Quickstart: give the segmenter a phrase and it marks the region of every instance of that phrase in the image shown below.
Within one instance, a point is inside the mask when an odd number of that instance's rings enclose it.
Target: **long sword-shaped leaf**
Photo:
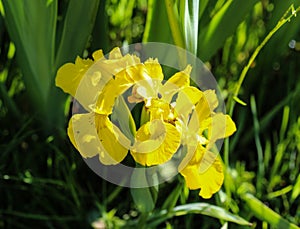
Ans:
[[[13,1],[3,0],[2,2],[4,7],[7,29],[10,35],[11,40],[15,43],[18,63],[23,71],[24,79],[30,97],[40,108],[46,102],[49,91],[49,86],[51,82],[51,76],[54,72],[53,69],[54,53],[57,7],[57,1],[53,1],[47,5],[45,0],[29,1]]]
[[[215,54],[217,50],[223,46],[225,41],[236,29],[239,24],[243,21],[245,17],[252,9],[254,5],[259,0],[253,0],[245,1],[241,2],[236,0],[228,0],[222,7],[218,12],[214,15],[209,24],[202,29],[200,28],[199,38],[198,45],[198,53],[200,58],[204,61],[208,60]]]
[[[299,227],[294,224],[288,222],[288,221],[268,207],[259,200],[252,195],[250,194],[245,194],[240,197],[246,202],[246,203],[255,217],[259,218],[259,219],[267,222],[275,228],[295,229],[299,229]]]
[[[186,49],[196,55],[197,54],[198,36],[198,32],[199,12],[199,0],[195,0],[189,1],[191,0],[187,0],[183,1],[180,1],[180,14],[182,29],[184,36],[185,45]]]
[[[65,62],[70,61],[74,61],[77,55],[81,55],[83,51],[86,46],[88,39],[93,28],[99,4],[99,0],[91,0],[87,1],[83,0],[70,0],[65,17],[63,29],[59,44],[57,53],[56,58],[56,66],[58,67]]]
[[[143,42],[156,42],[173,43],[171,32],[167,17],[167,13],[164,1],[150,0],[148,2],[148,10],[146,22],[144,35],[143,38]]]

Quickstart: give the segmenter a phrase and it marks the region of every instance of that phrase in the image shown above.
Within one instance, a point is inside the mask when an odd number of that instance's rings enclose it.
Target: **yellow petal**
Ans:
[[[115,78],[118,80],[122,81],[122,80],[129,83],[135,83],[145,79],[145,77],[148,77],[146,73],[145,74],[145,69],[143,65],[143,64],[136,62],[131,62],[133,63],[129,63],[128,66],[123,67],[122,71],[120,71],[115,74]]]
[[[176,128],[176,127],[168,123],[164,123],[163,121],[159,120],[154,120],[145,124],[137,131],[136,138],[136,142],[131,149],[131,153],[136,162],[142,165],[147,166],[162,164],[170,160],[173,155],[178,149],[180,145],[180,132]]]
[[[98,134],[99,139],[103,146],[104,150],[99,153],[99,158],[102,163],[106,165],[111,165],[120,163],[126,156],[131,143],[129,139],[119,130],[119,128],[112,123],[107,116],[103,115],[96,115],[96,122]]]
[[[147,71],[147,72],[151,78],[155,79],[159,79],[157,80],[161,81],[165,78],[164,77],[161,66],[158,61],[159,60],[155,59],[149,58],[151,59],[146,60],[144,64]]]
[[[190,189],[194,190],[196,189],[200,189],[200,191],[199,195],[206,199],[211,198],[212,195],[218,191],[219,191],[222,185],[224,178],[224,176],[221,161],[217,158],[215,158],[215,159],[208,168],[208,169],[203,172],[200,171],[199,168],[203,162],[198,163],[194,164],[189,164],[182,170],[180,172],[184,177],[187,185]],[[212,152],[206,152],[206,154],[210,154]],[[199,153],[199,151],[196,152]]]
[[[176,101],[176,104],[175,109],[178,114],[178,115],[182,116],[183,119],[186,120],[188,115],[191,113],[194,108],[195,105],[200,99],[203,95],[203,92],[202,92],[198,89],[196,87],[188,86],[189,87],[185,87],[179,91]]]
[[[97,155],[102,149],[100,142],[98,138],[97,132],[95,127],[94,116],[91,112],[86,114],[77,114],[72,116],[69,122],[68,131],[68,135],[71,142],[80,153],[82,157],[87,158],[93,157]]]
[[[93,61],[89,59],[88,60],[84,60],[79,57],[76,58],[75,64],[71,63],[67,63],[60,67],[57,73],[55,81],[56,85],[57,86],[63,89],[63,91],[75,97],[76,92],[79,85],[84,75],[88,69],[93,63]]]
[[[214,113],[214,109],[218,106],[218,100],[214,90],[207,90],[203,92],[203,95],[205,95],[201,97],[197,104],[195,110],[197,111],[193,114],[196,115],[200,123],[204,120],[210,116]]]
[[[104,57],[103,52],[101,49],[96,51],[92,54],[94,61],[96,61]]]
[[[134,66],[140,64],[140,60],[137,56],[133,55],[127,54],[124,56],[122,55],[121,50],[117,47],[116,46],[109,54],[109,58],[108,60],[104,59],[102,62],[102,58],[98,64],[101,65],[101,68],[113,75],[115,75],[121,72],[126,70],[127,67]]]
[[[204,130],[208,130],[207,137],[210,143],[209,145],[212,146],[216,140],[228,137],[233,134],[236,130],[236,128],[235,123],[234,123],[229,115],[225,115],[222,113],[217,113],[203,121],[200,125],[199,134],[201,135]],[[210,148],[212,147],[207,147]]]
[[[119,59],[123,57],[123,56],[119,47],[116,47],[110,51],[109,55],[109,59]]]
[[[186,87],[190,85],[190,73],[192,68],[189,64],[184,70],[176,73],[171,77],[168,80],[162,87],[161,90],[162,97],[167,101],[170,102],[173,96],[182,88]]]
[[[116,99],[120,96],[129,88],[130,88],[131,84],[127,83],[120,82],[114,79],[109,80],[107,83],[101,91],[96,103],[95,109],[94,111],[99,114],[101,114],[108,115],[112,113],[113,107]]]
[[[99,154],[99,158],[102,163],[107,165],[111,165],[120,163],[127,155],[130,142],[121,132],[115,125],[111,123],[107,116],[90,113],[85,114],[77,114],[72,117],[69,123],[68,131],[68,135],[72,143],[77,149],[84,158],[93,157]]]
[[[156,99],[152,99],[148,107],[146,103],[146,108],[147,108],[150,115],[150,120],[161,119],[169,123],[175,120],[174,114],[173,114],[169,104],[164,101],[165,100]]]

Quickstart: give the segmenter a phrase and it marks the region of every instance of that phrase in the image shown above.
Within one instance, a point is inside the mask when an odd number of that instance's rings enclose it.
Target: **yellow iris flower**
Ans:
[[[136,162],[142,165],[147,166],[162,164],[170,160],[177,151],[181,142],[181,133],[175,124],[177,118],[173,108],[170,104],[174,95],[183,88],[187,87],[190,83],[189,75],[192,68],[189,66],[184,70],[175,74],[167,81],[163,84],[162,82],[164,78],[161,67],[157,59],[148,59],[143,66],[143,71],[145,79],[138,82],[134,86],[132,95],[128,97],[128,101],[132,103],[144,101],[145,105],[150,117],[148,122],[141,126],[136,135],[136,141],[131,149],[131,153]]]
[[[56,85],[60,87],[66,92],[76,98],[79,102],[88,112],[84,114],[76,114],[71,117],[68,128],[68,135],[72,143],[84,158],[91,157],[99,155],[99,160],[104,164],[111,165],[120,163],[126,156],[130,147],[130,142],[120,130],[117,126],[112,123],[108,117],[112,112],[113,106],[116,98],[129,88],[137,79],[126,71],[128,66],[133,68],[141,62],[136,56],[130,55],[123,56],[117,47],[110,52],[109,59],[104,58],[102,51],[97,51],[93,53],[93,60],[84,60],[77,57],[75,64],[69,63],[65,64],[58,70],[56,78]],[[116,86],[118,90],[114,90]]]
[[[199,195],[205,198],[209,198],[220,189],[224,179],[222,165],[220,159],[211,150],[217,140],[228,137],[236,131],[236,127],[230,116],[219,113],[215,113],[214,110],[218,105],[218,101],[214,91],[213,90],[209,90],[202,92],[193,87],[188,87],[186,91],[179,94],[177,101],[178,105],[177,112],[182,113],[182,129],[184,137],[182,139],[182,145],[186,146],[187,154],[179,166],[179,171],[185,179],[187,186],[191,189],[200,189]]]
[[[88,113],[80,114],[74,114],[69,121],[68,135],[72,143],[84,158],[98,156],[102,164],[109,165],[118,164],[126,157],[129,151],[136,162],[144,166],[150,166],[162,164],[170,160],[181,146],[186,150],[186,154],[180,164],[178,170],[185,178],[187,186],[191,189],[200,189],[199,195],[205,198],[209,198],[220,189],[224,178],[221,161],[212,151],[216,141],[229,136],[235,132],[236,128],[234,123],[228,115],[213,112],[218,105],[218,101],[214,91],[208,90],[203,92],[195,87],[190,86],[190,73],[192,68],[188,65],[184,70],[175,74],[164,83],[164,76],[160,65],[157,59],[149,59],[142,64],[139,58],[133,55],[122,55],[120,49],[116,48],[110,52],[108,59],[104,57],[101,50],[93,52],[93,60],[89,59],[85,60],[78,57],[75,62],[64,65],[57,71],[56,84],[76,99],[85,109]],[[147,117],[142,117],[141,128],[132,131],[134,135],[134,142],[130,141],[110,119],[116,99],[130,89],[132,93],[127,97],[129,103],[136,103],[143,102]]]

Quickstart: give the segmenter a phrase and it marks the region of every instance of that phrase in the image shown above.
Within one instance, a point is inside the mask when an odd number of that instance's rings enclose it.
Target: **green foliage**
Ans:
[[[99,1],[93,0],[88,2],[71,0],[67,3],[63,18],[59,19],[58,10],[58,1],[47,1],[42,0],[26,2],[24,1],[10,1],[4,0],[2,2],[4,10],[4,17],[10,37],[17,49],[17,61],[22,71],[27,94],[32,106],[36,113],[37,120],[42,124],[46,132],[52,131],[54,128],[58,129],[63,128],[65,120],[64,117],[64,109],[66,97],[54,84],[54,79],[57,69],[63,64],[68,61],[74,60],[77,55],[82,53],[87,43],[88,38],[94,24],[94,20],[97,12]],[[54,121],[57,126],[53,126]],[[78,32],[78,27],[81,28]],[[61,20],[59,24],[58,20]]]
[[[0,6],[0,105],[0,228],[70,228],[97,228],[105,226],[109,228],[251,228],[299,228],[300,220],[300,155],[300,109],[298,103],[300,98],[299,65],[299,9],[292,0],[234,1],[215,0],[211,1],[146,0],[90,0],[56,0],[16,1],[2,0]],[[102,48],[106,54],[113,46],[141,42],[164,42],[184,47],[207,63],[217,80],[227,104],[228,111],[236,122],[238,131],[224,146],[221,155],[224,161],[225,181],[221,191],[208,201],[198,197],[198,191],[188,191],[182,178],[178,177],[158,187],[129,189],[116,186],[103,180],[90,171],[78,153],[70,144],[65,133],[69,101],[61,91],[54,86],[54,77],[59,66],[79,56],[89,56],[92,51]],[[112,119],[117,120],[120,115],[128,117],[129,123],[120,123],[123,132],[130,137],[136,135],[132,131],[135,124],[129,111],[124,109],[124,101],[118,99]],[[61,135],[56,135],[55,129],[61,130]],[[288,46],[292,39],[295,45]]]

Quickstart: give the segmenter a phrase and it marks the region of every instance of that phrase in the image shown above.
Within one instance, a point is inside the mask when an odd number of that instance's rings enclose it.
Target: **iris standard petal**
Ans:
[[[130,83],[124,82],[119,82],[118,80],[112,79],[110,80],[109,80],[101,91],[100,95],[97,99],[96,105],[94,111],[99,114],[104,114],[108,115],[112,113],[113,107],[116,99],[124,93],[131,85]]]
[[[203,94],[205,96],[202,96],[195,109],[196,113],[197,116],[200,123],[207,118],[213,114],[214,110],[217,106],[218,105],[218,101],[215,92],[212,90],[206,90],[208,91],[204,91]]]
[[[75,97],[76,92],[79,85],[84,75],[88,69],[93,63],[93,61],[89,59],[85,60],[80,58],[81,57],[77,57],[75,64],[71,63],[67,63],[60,67],[57,73],[56,79],[55,80],[56,86],[57,86],[63,89],[63,91]]]
[[[144,62],[144,65],[146,69],[148,74],[152,79],[156,79],[160,81],[161,82],[164,78],[164,77],[161,66],[158,61],[158,59],[154,59],[150,58]]]
[[[186,87],[190,85],[190,73],[192,69],[192,68],[189,64],[184,70],[176,73],[171,77],[170,77],[167,81],[161,88],[161,93],[163,98],[168,102],[170,102],[171,101],[173,96],[182,88]]]
[[[202,92],[198,89],[196,87],[188,86],[189,87],[185,87],[178,92],[178,96],[177,97],[175,107],[175,111],[185,120],[183,121],[187,121],[188,115],[191,114],[193,109],[194,109],[195,105],[200,99],[203,95],[203,92]]]

